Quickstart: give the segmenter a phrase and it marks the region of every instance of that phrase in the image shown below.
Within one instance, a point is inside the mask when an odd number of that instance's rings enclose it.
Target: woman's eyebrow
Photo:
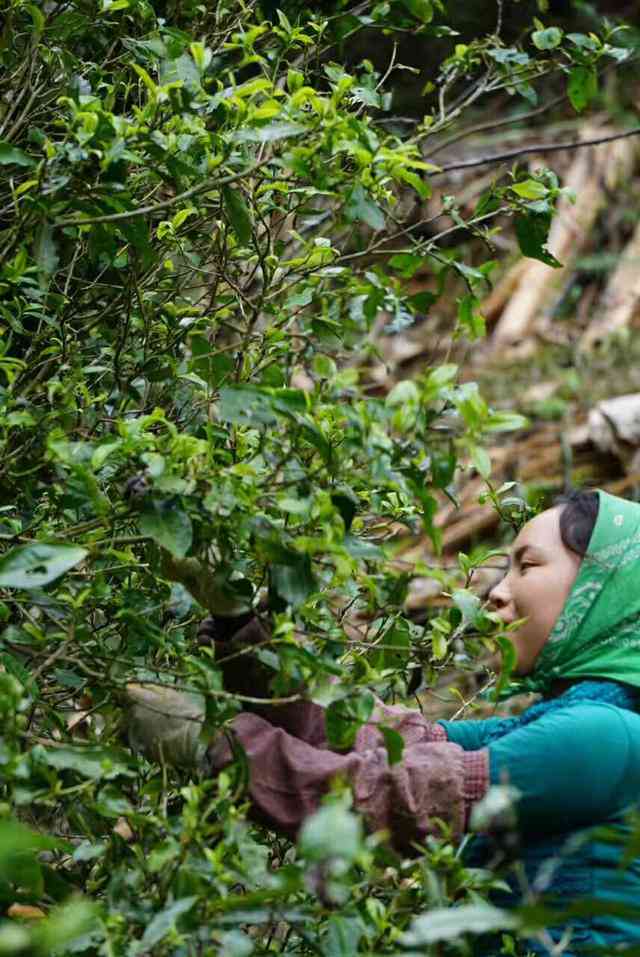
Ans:
[[[531,544],[523,544],[516,549],[513,555],[513,558],[517,564],[521,561],[525,553],[530,550],[536,551],[537,547]]]

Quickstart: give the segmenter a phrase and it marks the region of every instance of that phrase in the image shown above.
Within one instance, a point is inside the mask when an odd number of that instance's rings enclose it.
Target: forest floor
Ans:
[[[455,323],[456,295],[436,304],[424,321],[392,335],[378,328],[375,340],[382,359],[367,370],[382,393],[400,380],[420,375],[435,361],[455,361],[461,368],[461,380],[476,381],[489,405],[525,414],[529,425],[520,431],[497,435],[491,449],[493,488],[514,481],[515,491],[534,507],[546,507],[569,488],[598,487],[636,499],[640,494],[640,389],[640,147],[635,139],[555,154],[551,165],[575,198],[561,200],[548,247],[564,265],[559,270],[519,256],[512,223],[505,221],[495,240],[507,265],[493,280],[481,308],[487,327],[487,337],[471,342],[450,336]],[[447,567],[454,563],[457,551],[472,552],[477,546],[504,545],[514,533],[501,523],[493,505],[478,502],[487,485],[470,464],[459,473],[453,492],[458,508],[443,496],[436,522],[443,530],[443,556],[435,556],[427,536],[404,542],[397,553],[406,561],[424,560]],[[443,602],[439,584],[427,578],[414,581],[408,600],[409,609],[419,620],[425,607]],[[609,434],[595,429],[594,412],[602,400],[638,395],[639,405],[622,406],[622,427],[615,416],[599,417]],[[456,710],[460,703],[458,692],[474,694],[483,679],[482,669],[475,683],[462,683],[451,697],[446,694],[447,674],[436,692],[435,708]],[[464,153],[454,151],[446,160],[497,152],[509,143],[478,139],[465,142]],[[470,180],[462,215],[467,217],[495,173]],[[477,581],[480,592],[485,594],[500,572],[489,568]],[[410,280],[414,291],[434,290],[432,278],[418,274]],[[518,134],[522,143],[543,141],[540,129]],[[468,244],[468,262],[486,255],[486,247]],[[603,124],[581,130],[577,138],[588,138],[611,127]],[[435,209],[448,188],[442,181],[426,212]],[[562,129],[547,128],[543,139],[549,142],[567,133]],[[542,166],[543,158],[534,154],[525,159],[530,169]]]

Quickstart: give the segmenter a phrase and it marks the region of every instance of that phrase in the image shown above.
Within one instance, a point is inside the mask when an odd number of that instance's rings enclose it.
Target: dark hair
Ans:
[[[599,497],[596,491],[573,491],[565,495],[560,496],[553,504],[557,506],[563,506],[560,516],[560,533],[564,546],[583,558],[586,554],[591,536],[597,519],[599,507]]]

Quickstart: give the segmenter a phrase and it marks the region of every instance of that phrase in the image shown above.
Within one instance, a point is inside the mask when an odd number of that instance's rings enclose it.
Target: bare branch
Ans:
[[[427,174],[430,178],[451,171],[476,167],[496,163],[534,153],[548,153],[599,145],[622,139],[640,135],[640,127],[623,133],[615,134],[595,139],[554,144],[536,144],[507,152],[446,165],[434,172]]]
[[[169,199],[161,201],[155,204],[139,207],[133,210],[120,213],[82,219],[74,218],[68,218],[55,221],[52,225],[56,227],[89,225],[110,222],[121,221],[150,214],[173,206],[181,201],[211,189],[216,189],[220,187],[237,181],[256,172],[266,162],[263,160],[246,170],[220,179],[213,182],[208,181],[200,183],[181,193]]]
[[[567,94],[562,95],[533,110],[500,120],[493,120],[469,127],[443,141],[427,154],[426,158],[430,160],[438,153],[459,141],[474,134],[529,120],[546,112],[566,100]]]

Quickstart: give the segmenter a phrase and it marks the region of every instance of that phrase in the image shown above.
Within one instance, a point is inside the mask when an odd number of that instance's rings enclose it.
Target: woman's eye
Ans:
[[[527,571],[525,570],[535,567],[535,563],[531,562],[525,562],[520,565],[520,569],[522,575],[523,574]]]

